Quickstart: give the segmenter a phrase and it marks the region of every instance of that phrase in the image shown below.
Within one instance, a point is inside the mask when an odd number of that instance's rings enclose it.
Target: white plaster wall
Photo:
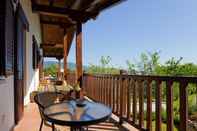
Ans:
[[[0,131],[10,131],[14,125],[14,87],[13,89],[14,77],[12,76],[10,76],[4,80],[0,80],[0,110],[1,108],[0,113]]]
[[[25,82],[26,90],[24,103],[25,105],[29,103],[30,99],[29,98],[30,93],[38,87],[39,83],[39,70],[33,70],[32,61],[32,35],[36,35],[35,36],[38,43],[39,45],[41,41],[41,32],[39,16],[38,14],[32,12],[31,4],[31,0],[20,0],[20,2],[24,11],[26,16],[29,23],[29,32],[26,32],[26,64],[25,68],[26,72],[25,76],[26,76]]]

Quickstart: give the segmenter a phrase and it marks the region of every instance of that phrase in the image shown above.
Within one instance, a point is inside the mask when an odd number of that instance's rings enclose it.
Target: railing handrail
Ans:
[[[166,76],[162,75],[128,75],[122,74],[124,75],[118,74],[90,74],[84,73],[84,76],[88,76],[101,77],[116,77],[129,78],[141,80],[152,80],[167,81],[181,82],[183,81],[187,83],[197,83],[197,76],[168,76],[164,75]]]

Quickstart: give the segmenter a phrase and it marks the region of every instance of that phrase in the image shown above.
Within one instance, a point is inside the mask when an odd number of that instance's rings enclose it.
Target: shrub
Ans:
[[[167,115],[166,111],[162,111],[162,122],[167,123]]]
[[[179,125],[180,123],[180,119],[179,114],[174,113],[174,123],[175,125]]]

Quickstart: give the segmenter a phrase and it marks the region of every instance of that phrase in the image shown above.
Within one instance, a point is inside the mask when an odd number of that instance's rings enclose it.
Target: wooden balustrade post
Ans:
[[[109,80],[109,105],[112,109],[112,92],[113,94],[112,89],[112,77],[110,75]]]
[[[130,120],[130,116],[131,104],[131,92],[130,88],[131,84],[130,86],[131,81],[130,77],[128,81],[127,92],[127,119]]]
[[[161,108],[162,104],[162,88],[161,87],[162,81],[158,80],[156,82],[156,131],[161,131],[162,117],[161,118],[162,106]]]
[[[123,116],[123,108],[124,104],[123,106],[124,101],[123,96],[124,98],[124,94],[122,93],[124,93],[125,79],[123,76],[121,76],[120,81],[120,119],[119,123],[122,124],[123,122],[123,118],[122,120]]]
[[[109,106],[109,77],[107,75],[106,80],[106,86],[105,84],[106,92],[106,102],[107,104],[105,105]]]
[[[123,82],[124,87],[123,94],[124,97],[122,98],[124,98],[123,103],[123,114],[125,118],[127,115],[126,110],[127,112],[127,105],[128,101],[127,103],[128,98],[127,100],[128,95],[127,90],[128,92],[128,77],[125,77],[124,81]]]
[[[147,127],[148,131],[151,131],[152,129],[152,88],[151,83],[152,85],[152,80],[147,80]]]
[[[96,101],[98,101],[98,90],[99,92],[98,87],[98,79],[96,75],[95,78],[96,82],[95,80],[96,85],[95,86],[96,90],[95,95],[96,93]]]
[[[115,98],[116,96],[115,100],[116,98],[115,102],[116,106],[116,111],[117,115],[119,111],[118,106],[119,108],[118,104],[119,105],[118,101],[119,97],[119,92],[118,88],[119,90],[118,82],[119,84],[118,80],[119,81],[118,77],[115,78],[115,82],[116,86],[115,84],[116,88]]]
[[[105,97],[104,91],[104,87],[103,89],[104,85],[104,76],[102,76],[101,79],[102,79],[101,82],[101,89],[102,93],[101,91],[102,97],[102,102],[105,103],[104,100],[104,95]]]
[[[100,76],[98,76],[99,84],[99,100],[101,103],[101,94],[102,96],[101,91],[101,80]]]
[[[140,129],[142,129],[144,125],[144,91],[143,80],[138,80],[139,95],[139,125]]]
[[[133,119],[133,124],[137,123],[136,122],[136,116],[137,106],[136,102],[137,104],[136,99],[136,94],[137,96],[136,91],[136,80],[133,80],[133,85],[132,83],[133,87],[133,103],[132,107]]]
[[[112,77],[112,86],[113,84],[112,89],[112,95],[113,105],[112,110],[113,108],[113,112],[115,112],[115,106],[116,108],[115,104],[116,106],[115,95],[115,79],[116,78]]]
[[[180,84],[180,129],[184,131],[188,131],[188,97],[187,99],[188,95],[188,92],[187,88],[188,82],[184,81],[183,80]]]
[[[106,105],[107,104],[106,101],[106,86],[105,88],[106,84],[106,77],[104,75],[103,82],[103,86],[104,98],[104,104]]]
[[[173,81],[167,81],[166,86],[167,84],[167,93],[166,91],[167,95],[166,99],[167,103],[167,131],[173,131]]]

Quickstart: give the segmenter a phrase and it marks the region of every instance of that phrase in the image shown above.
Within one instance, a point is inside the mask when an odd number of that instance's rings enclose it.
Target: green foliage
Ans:
[[[108,56],[106,57],[102,56],[99,62],[100,62],[99,65],[96,65],[90,64],[86,71],[87,73],[92,74],[119,74],[119,69],[118,69],[114,67],[110,64],[111,60],[112,60],[110,56]]]
[[[197,74],[197,65],[196,65],[192,63],[188,63],[182,64],[180,63],[182,59],[182,56],[180,59],[176,60],[173,58],[172,58],[169,60],[163,65],[157,67],[156,71],[155,71],[157,75],[164,75],[179,76],[196,76]]]
[[[163,110],[161,115],[162,117],[162,122],[167,123],[167,115],[166,111]]]
[[[58,68],[56,64],[53,64],[44,69],[44,74],[46,75],[50,75],[54,77],[56,76],[57,70]]]
[[[189,102],[188,107],[188,111],[189,115],[194,115],[195,112],[197,112],[196,96],[196,94],[191,94],[193,95],[189,95],[188,98],[188,104]],[[176,99],[178,100],[174,100],[173,103],[173,110],[174,112],[173,111],[174,118],[174,122],[177,126],[180,122],[180,99]]]
[[[100,63],[101,63],[101,67],[105,68],[105,67],[109,65],[111,61],[112,60],[110,56],[104,57],[105,56],[101,56]]]
[[[196,102],[197,104],[196,99],[196,94],[192,94],[194,95],[190,95],[188,98],[188,103],[189,103],[188,107],[189,105],[188,109],[189,115],[194,115],[195,112],[197,112],[197,106]]]
[[[160,52],[158,51],[154,52],[141,53],[140,58],[141,59],[137,62],[133,63],[131,61],[127,60],[126,62],[128,69],[128,71],[132,73],[135,72],[140,72],[140,74],[151,75],[163,75],[180,76],[196,76],[197,74],[197,65],[196,65],[192,63],[188,63],[182,64],[183,57],[181,57],[178,59],[176,59],[173,57],[167,61],[163,64],[164,65],[160,64],[160,55],[159,57]]]
[[[155,70],[157,67],[158,65],[159,67],[159,57],[160,59],[159,53],[161,52],[152,52],[154,53],[149,52],[147,53],[141,53],[140,58],[140,60],[138,62],[134,63],[130,62],[132,61],[127,60],[126,63],[128,67],[128,70],[130,74],[136,74],[136,72],[140,72],[140,74],[148,75],[149,73],[149,75],[152,74],[156,74]]]
[[[126,63],[128,67],[128,70],[130,74],[136,74],[136,70],[135,72],[136,68],[135,63],[134,65],[131,61],[127,60]]]

